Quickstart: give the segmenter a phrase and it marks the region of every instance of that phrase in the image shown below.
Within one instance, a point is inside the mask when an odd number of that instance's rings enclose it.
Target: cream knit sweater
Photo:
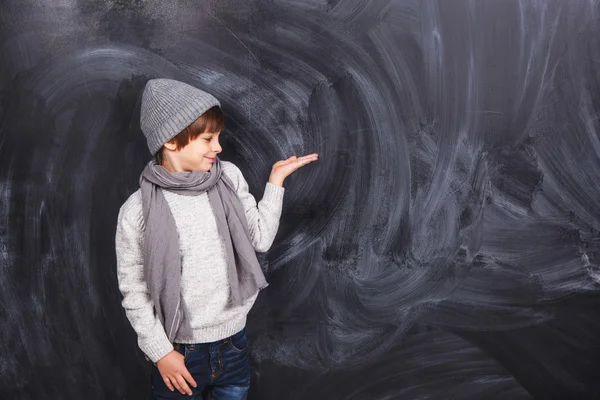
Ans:
[[[182,292],[185,305],[189,313],[193,336],[191,343],[202,343],[216,341],[235,334],[245,326],[247,314],[253,305],[258,293],[239,307],[232,307],[230,301],[230,290],[227,274],[227,263],[224,243],[218,233],[215,219],[206,193],[196,196],[185,196],[163,191],[176,223],[182,258]],[[130,196],[120,209],[116,234],[117,273],[119,288],[123,296],[122,305],[131,324],[137,334],[139,347],[152,362],[156,362],[174,349],[156,313],[144,279],[142,249],[144,225],[140,189]],[[223,171],[232,182],[241,201],[248,222],[252,244],[257,252],[266,252],[272,244],[278,229],[282,208],[284,188],[267,183],[262,200],[258,204],[249,192],[248,185],[241,172],[233,163],[223,161]],[[176,342],[184,342],[176,337]]]

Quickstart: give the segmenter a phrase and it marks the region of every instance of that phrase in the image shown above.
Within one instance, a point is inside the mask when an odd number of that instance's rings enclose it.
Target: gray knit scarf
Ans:
[[[219,233],[225,244],[232,304],[237,307],[267,285],[266,281],[250,240],[249,228],[242,205],[231,182],[222,171],[221,161],[217,157],[211,171],[171,172],[151,161],[142,172],[140,180],[145,226],[144,261],[144,274],[150,295],[154,303],[155,310],[160,319],[171,342],[176,338],[192,340],[192,330],[189,324],[189,312],[185,308],[180,288],[181,278],[181,259],[178,235],[174,219],[162,191],[167,190],[181,195],[192,196],[207,192],[210,203],[214,213]]]

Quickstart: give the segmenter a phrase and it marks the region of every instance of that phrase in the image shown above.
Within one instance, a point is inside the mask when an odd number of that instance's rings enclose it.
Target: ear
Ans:
[[[170,140],[163,145],[167,150],[174,151],[177,149],[177,146],[175,142],[176,141]]]

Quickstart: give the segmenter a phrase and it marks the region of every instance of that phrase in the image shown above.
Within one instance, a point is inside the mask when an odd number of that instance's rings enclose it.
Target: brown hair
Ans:
[[[176,144],[176,149],[179,150],[186,146],[191,141],[195,139],[202,133],[216,133],[222,131],[224,127],[224,114],[219,106],[214,106],[204,113],[187,127],[169,141]],[[164,157],[163,155],[164,147],[161,147],[154,157],[156,165],[163,165]]]

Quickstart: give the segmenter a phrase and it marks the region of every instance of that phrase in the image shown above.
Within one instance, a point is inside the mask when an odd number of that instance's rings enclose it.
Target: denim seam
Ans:
[[[233,342],[230,337],[228,340],[227,338],[227,342],[229,346],[234,352],[239,353],[243,353],[248,347],[248,343],[246,343],[246,346],[242,349],[237,348],[233,343]]]
[[[214,375],[216,379],[222,372],[223,370],[222,362],[222,358],[221,345],[220,346],[219,344],[217,353],[219,368],[218,370]]]

